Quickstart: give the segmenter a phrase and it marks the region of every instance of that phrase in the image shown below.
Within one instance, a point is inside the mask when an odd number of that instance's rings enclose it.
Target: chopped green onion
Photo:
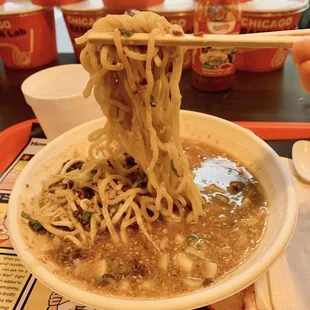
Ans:
[[[36,232],[44,232],[46,231],[44,227],[43,227],[39,221],[35,220],[30,220],[28,224],[31,229]]]
[[[104,217],[101,213],[100,216],[100,220],[104,220]]]
[[[198,240],[199,238],[199,236],[194,234],[191,234],[188,238],[187,236],[186,243],[190,244],[188,243],[190,243],[195,240]]]
[[[28,214],[26,212],[22,211],[21,213],[21,217],[22,217],[29,221],[28,224],[32,231],[33,230],[35,232],[40,232],[38,233],[46,232],[45,228],[42,226],[40,222],[34,219]]]
[[[91,174],[96,174],[97,172],[97,170],[91,170],[91,172],[90,170]]]
[[[121,34],[128,37],[130,37],[135,33],[133,31],[124,29],[120,29]]]
[[[81,216],[81,219],[84,224],[88,223],[90,220],[90,216],[91,218],[92,213],[88,212],[84,212]]]
[[[150,97],[150,103],[151,107],[156,107],[157,106],[157,102],[156,102],[154,97],[152,94]]]
[[[117,213],[120,207],[120,203],[113,205],[109,205],[109,214],[111,218]]]
[[[21,217],[22,217],[30,221],[31,220],[33,220],[30,215],[23,211],[21,213]]]
[[[175,168],[173,160],[170,160],[170,162],[171,168],[177,177],[181,177],[180,176],[178,173],[177,169]]]

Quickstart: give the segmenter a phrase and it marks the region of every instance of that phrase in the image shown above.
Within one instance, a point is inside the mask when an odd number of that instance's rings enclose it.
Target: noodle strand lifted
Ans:
[[[107,230],[115,242],[128,242],[127,229],[136,225],[146,237],[158,248],[145,224],[154,222],[161,218],[171,221],[197,221],[203,213],[201,194],[195,183],[182,147],[180,135],[180,113],[181,97],[179,86],[182,68],[184,50],[180,47],[155,47],[156,36],[164,34],[184,33],[179,25],[171,25],[165,18],[149,12],[138,12],[133,15],[108,15],[93,24],[93,31],[114,33],[114,45],[93,44],[88,42],[81,54],[81,64],[91,75],[83,96],[88,97],[93,89],[95,97],[107,119],[104,128],[91,134],[89,139],[92,143],[89,149],[89,159],[72,159],[66,163],[59,174],[46,180],[38,211],[34,216],[37,221],[44,218],[41,225],[55,235],[66,238],[78,247],[82,247],[94,242],[97,232]],[[148,46],[122,46],[121,36],[131,36],[134,32],[150,34]],[[54,212],[59,208],[66,211],[52,218],[48,216],[48,212]],[[87,33],[78,40],[82,43],[87,42]]]

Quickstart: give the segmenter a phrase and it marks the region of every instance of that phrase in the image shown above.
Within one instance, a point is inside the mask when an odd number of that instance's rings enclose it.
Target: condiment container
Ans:
[[[106,8],[117,9],[145,9],[151,6],[162,4],[165,0],[102,0],[104,5]]]
[[[166,0],[163,4],[151,7],[150,6],[147,10],[157,13],[159,15],[163,16],[171,23],[180,25],[183,29],[185,33],[193,33],[193,26],[195,9],[197,5],[193,0]],[[192,50],[188,50],[184,56],[184,63],[183,68],[192,68]]]
[[[203,48],[196,49],[193,53],[193,61],[192,86],[202,91],[223,91],[233,87],[235,72],[235,57],[237,50],[234,48],[218,48],[210,46]],[[194,32],[198,35],[201,33],[220,35],[238,34],[240,27],[240,9],[239,0],[200,0],[195,13],[194,24]]]
[[[254,0],[242,4],[241,7],[242,11],[241,26],[240,34],[243,34],[265,32],[288,30],[292,30],[297,28],[302,12],[308,8],[308,0]],[[265,72],[277,70],[282,68],[285,62],[288,51],[288,49],[278,48],[272,48],[268,49],[238,49],[238,53],[236,59],[236,66],[238,70],[256,72]]]
[[[88,1],[84,1],[79,3],[61,6],[61,8],[64,18],[69,34],[75,53],[77,61],[79,61],[79,57],[81,52],[85,45],[77,45],[75,42],[75,38],[79,37],[86,33],[92,26],[96,21],[112,11],[105,9],[103,4],[101,0],[90,0]]]
[[[49,63],[53,61],[57,58],[57,53],[55,27],[54,14],[53,8],[46,8],[34,5],[29,1],[24,1],[21,0],[13,2],[6,2],[0,6],[0,56],[6,68],[29,68],[38,67]]]

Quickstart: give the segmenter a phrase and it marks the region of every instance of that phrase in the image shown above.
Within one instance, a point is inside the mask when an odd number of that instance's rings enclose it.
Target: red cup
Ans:
[[[295,0],[296,4],[292,5],[292,0],[287,8],[285,2],[279,2],[280,4],[276,2],[270,3],[268,1],[264,2],[247,2],[242,5],[242,9],[241,28],[240,33],[243,34],[287,30],[292,30],[297,28],[302,13],[308,6],[308,1],[303,1]],[[288,53],[288,49],[278,48],[269,48],[267,49],[238,49],[238,53],[236,59],[236,68],[241,71],[260,72],[265,72],[278,70],[283,67]]]
[[[75,43],[75,39],[85,34],[92,26],[97,20],[109,14],[123,14],[125,10],[118,11],[105,8],[101,0],[89,0],[87,1],[83,1],[79,3],[61,6],[61,8],[67,28],[74,50],[76,57],[77,61],[80,61],[79,57],[82,50],[86,44],[78,45]]]
[[[77,3],[83,1],[81,0],[31,0],[33,4],[43,6],[58,6],[72,4]]]
[[[29,68],[38,67],[49,63],[53,61],[57,58],[57,53],[55,27],[54,15],[53,8],[44,8],[27,3],[24,7],[25,2],[19,3],[5,3],[0,13],[0,56],[6,68]]]
[[[105,7],[113,9],[145,9],[151,6],[158,5],[164,2],[164,0],[116,0],[102,0]]]

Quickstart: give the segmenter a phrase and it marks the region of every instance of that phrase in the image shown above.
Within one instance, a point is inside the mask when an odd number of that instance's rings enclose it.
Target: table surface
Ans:
[[[310,98],[304,91],[299,82],[298,72],[289,55],[284,68],[278,71],[265,73],[237,72],[235,82],[234,88],[228,91],[217,93],[211,93],[201,92],[192,88],[190,84],[191,78],[191,70],[184,70],[181,82],[182,104],[182,109],[197,111],[214,115],[232,121],[255,121],[310,122]],[[1,131],[14,124],[34,117],[32,110],[26,103],[20,88],[23,81],[33,73],[42,69],[42,68],[27,70],[6,70],[0,63],[0,131]],[[268,142],[277,152],[280,156],[291,157],[291,150],[292,146],[295,141],[290,140],[288,141],[270,141]],[[48,66],[62,64],[75,63],[75,58],[73,54],[60,54],[57,61]]]

